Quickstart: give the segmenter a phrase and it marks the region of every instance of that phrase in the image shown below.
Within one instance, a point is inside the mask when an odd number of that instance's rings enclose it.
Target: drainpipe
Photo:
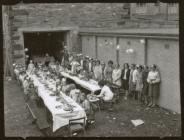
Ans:
[[[148,60],[147,56],[147,52],[148,44],[148,40],[149,39],[145,38],[145,54],[144,57],[145,57],[144,61],[145,59],[144,64],[147,65],[147,58]]]

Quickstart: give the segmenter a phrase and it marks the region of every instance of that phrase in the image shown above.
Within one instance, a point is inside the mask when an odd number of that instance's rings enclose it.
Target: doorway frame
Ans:
[[[20,43],[22,46],[23,50],[25,49],[24,40],[24,33],[28,33],[43,32],[66,32],[66,41],[68,48],[68,50],[72,50],[73,45],[72,42],[71,38],[70,37],[72,33],[72,31],[77,31],[80,29],[76,26],[71,26],[73,27],[69,26],[71,27],[23,27],[18,29],[18,32],[20,36],[20,40],[19,38]],[[24,62],[25,64],[25,53],[23,54]]]

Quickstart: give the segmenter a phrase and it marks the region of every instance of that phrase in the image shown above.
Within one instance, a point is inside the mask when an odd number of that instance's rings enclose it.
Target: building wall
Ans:
[[[150,39],[148,40],[147,57],[147,61],[148,65],[155,64],[157,64],[159,67],[161,78],[160,93],[160,97],[158,103],[159,105],[163,107],[177,112],[181,112],[180,109],[181,104],[180,103],[180,83],[179,78],[180,80],[179,73],[179,42],[175,40],[162,40]]]
[[[106,37],[100,36],[98,37],[97,38],[97,58],[101,60],[102,60],[107,63],[110,59],[111,60],[115,62],[116,62],[116,38],[114,37]]]
[[[160,95],[159,99],[157,103],[160,106],[169,110],[171,110],[180,113],[181,111],[180,97],[179,66],[179,42],[178,40],[166,39],[159,39],[147,38],[147,49],[145,43],[141,43],[140,39],[141,40],[146,38],[124,37],[114,37],[102,35],[100,36],[97,35],[97,58],[107,63],[107,61],[111,59],[112,60],[116,63],[116,56],[117,58],[116,49],[117,43],[118,41],[120,46],[119,53],[119,60],[121,68],[123,68],[123,64],[127,62],[130,64],[132,63],[139,64],[143,65],[144,64],[150,65],[155,64],[159,67],[160,74],[161,76]],[[95,47],[95,40],[91,38],[91,42],[89,43],[94,45],[85,44],[85,43],[82,44],[82,48],[87,48],[83,54],[89,54],[93,51],[93,55],[95,56],[94,52],[96,51],[90,47]],[[126,51],[128,49],[133,49],[135,53],[129,54],[127,54]],[[87,38],[88,36],[83,35],[82,40]],[[83,45],[87,45],[88,46],[83,46]],[[107,41],[107,46],[106,44]]]
[[[160,23],[148,22],[142,19],[137,19],[139,20],[134,21],[135,18],[129,19],[129,8],[131,9],[131,13],[135,13],[132,11],[137,9],[135,8],[143,8],[141,7],[137,7],[135,2],[130,5],[129,4],[117,3],[66,3],[64,4],[19,4],[11,6],[10,19],[11,36],[13,51],[13,56],[14,60],[18,60],[22,61],[24,56],[20,50],[23,50],[23,45],[21,39],[21,35],[18,31],[19,28],[31,28],[29,27],[38,28],[43,28],[64,27],[68,27],[91,28],[100,28],[111,29],[134,28],[151,28],[170,27],[170,28],[174,27],[178,27],[178,22],[174,20],[172,23],[166,23],[164,22]],[[82,48],[80,47],[78,35],[78,30],[72,32],[68,35],[71,40],[68,45],[73,49],[70,50],[80,52]],[[146,9],[147,15],[156,12],[160,10],[160,14],[162,9],[166,7],[164,3],[160,4],[160,6],[154,6],[154,3],[148,3]],[[172,10],[168,11],[175,11],[172,9],[176,9],[179,7],[176,5],[168,7]],[[163,17],[156,16],[155,19],[159,18],[163,19]],[[176,13],[172,18],[178,17]]]
[[[171,4],[167,3],[144,3],[140,5],[140,3],[132,3],[131,6],[131,13],[133,14],[137,14],[138,16],[138,14],[142,15],[140,14],[148,15],[163,14],[167,14],[171,15],[173,14],[177,14],[179,13],[178,8],[179,10],[179,5],[176,3],[169,3]]]
[[[144,44],[140,43],[140,39],[142,38],[124,38],[120,37],[119,39],[120,51],[119,49],[120,54],[119,58],[120,64],[122,64],[126,63],[126,62],[130,64],[132,63],[139,64],[143,65],[145,62],[145,48]],[[135,51],[132,53],[127,53],[126,50],[128,49],[132,49]]]
[[[10,24],[13,53],[13,57],[16,62],[20,62],[24,61],[24,55],[22,51],[24,49],[23,41],[21,38],[21,34],[19,31],[20,28],[37,28],[39,29],[46,28],[50,29],[58,27],[76,27],[81,28],[79,27],[86,28],[117,28],[117,23],[121,16],[123,8],[122,8],[124,4],[118,4],[104,3],[106,4],[95,3],[91,4],[87,3],[67,3],[65,4],[20,4],[11,6],[10,19],[11,24]],[[67,36],[70,40],[68,44],[69,50],[79,52],[81,52],[81,48],[78,35],[78,30],[71,30]]]
[[[96,58],[96,54],[95,43],[95,36],[82,36],[82,53],[89,56],[93,58]]]

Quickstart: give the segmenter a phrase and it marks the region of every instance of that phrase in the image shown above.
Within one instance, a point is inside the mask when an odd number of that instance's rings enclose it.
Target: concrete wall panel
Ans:
[[[160,72],[161,78],[160,93],[160,97],[158,101],[158,104],[163,107],[177,112],[180,112],[180,95],[179,68],[179,43],[178,41],[166,40],[161,40],[149,39],[148,42],[148,47],[147,52],[148,60],[147,58],[148,65],[154,64],[158,65]]]

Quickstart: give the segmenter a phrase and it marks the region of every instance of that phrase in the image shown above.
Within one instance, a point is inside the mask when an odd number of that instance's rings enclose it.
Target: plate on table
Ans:
[[[56,96],[56,94],[54,93],[52,93],[48,95],[52,96]]]
[[[68,106],[64,106],[63,109],[65,111],[72,111],[72,108]]]
[[[59,105],[54,107],[57,109],[62,109],[63,108],[62,105]]]
[[[88,96],[89,101],[94,102],[100,100],[95,96]]]
[[[60,99],[62,98],[58,97],[57,96],[56,101],[60,101]]]

